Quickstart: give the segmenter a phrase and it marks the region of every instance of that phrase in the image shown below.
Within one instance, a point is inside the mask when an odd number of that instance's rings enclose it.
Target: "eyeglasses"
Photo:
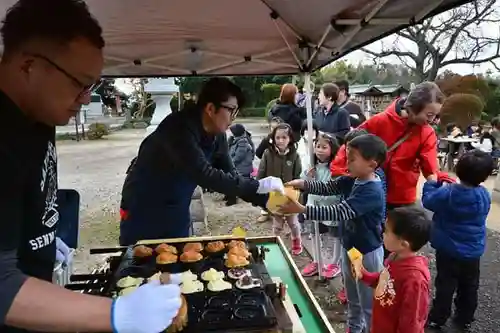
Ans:
[[[239,112],[240,108],[237,106],[232,106],[221,104],[220,107],[225,109],[229,112],[232,119],[235,119],[237,115]]]
[[[45,56],[35,53],[26,53],[32,56],[43,60],[49,64],[63,74],[72,81],[75,85],[80,87],[82,89],[76,97],[80,97],[86,94],[91,92],[96,89],[100,82],[100,80],[90,84],[85,84],[73,75],[71,74],[56,63],[50,59]]]

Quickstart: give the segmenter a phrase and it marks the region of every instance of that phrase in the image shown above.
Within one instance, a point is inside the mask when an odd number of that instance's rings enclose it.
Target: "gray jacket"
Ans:
[[[253,162],[255,155],[255,151],[252,144],[251,139],[245,133],[245,135],[237,137],[232,136],[229,140],[229,154],[239,174],[246,177],[249,177],[253,170]]]

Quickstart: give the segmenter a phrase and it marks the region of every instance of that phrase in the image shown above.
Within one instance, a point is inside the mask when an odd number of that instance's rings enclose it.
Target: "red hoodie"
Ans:
[[[346,146],[342,145],[339,149],[335,157],[331,163],[330,165],[330,169],[331,175],[335,177],[340,176],[344,176],[348,174],[347,163]]]
[[[410,133],[406,140],[402,143],[394,150],[387,154],[386,162],[384,165],[388,186],[387,199],[388,204],[408,204],[416,202],[416,189],[421,171],[426,178],[431,175],[436,174],[438,170],[437,157],[437,138],[432,127],[428,124],[420,126],[416,125],[409,126],[407,119],[398,115],[396,111],[396,105],[400,100],[396,100],[383,112],[375,115],[359,126],[358,128],[364,128],[369,132],[378,136],[384,141],[389,148],[401,138]]]
[[[413,256],[407,258],[391,261],[388,259],[385,263],[385,269],[380,273],[371,273],[364,271],[362,281],[370,285],[375,288],[373,306],[371,329],[370,333],[424,333],[424,328],[427,318],[429,303],[430,275],[427,258],[420,256]]]

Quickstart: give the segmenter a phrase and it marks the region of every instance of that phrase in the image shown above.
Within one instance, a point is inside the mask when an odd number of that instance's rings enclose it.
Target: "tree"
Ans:
[[[99,85],[95,91],[95,93],[100,95],[102,100],[103,104],[107,107],[114,109],[116,108],[116,99],[115,95],[117,91],[116,87],[115,86],[115,80],[113,79],[109,79],[105,78],[107,79],[102,79]]]
[[[490,62],[498,71],[500,67],[495,62],[500,56],[499,35],[489,36],[485,32],[493,27],[496,34],[500,20],[495,4],[496,0],[477,0],[473,2],[451,10],[441,15],[430,18],[415,26],[410,27],[395,34],[396,38],[393,46],[387,47],[382,44],[382,50],[378,52],[365,48],[361,49],[376,59],[391,57],[396,57],[417,76],[418,81],[435,80],[440,69],[453,64],[464,64],[477,65]]]
[[[134,90],[132,94],[133,102],[131,107],[131,111],[134,118],[139,119],[152,117],[156,104],[152,98],[150,93],[145,92],[145,86],[148,82],[148,79],[136,78],[131,78],[133,79],[128,79],[129,83],[133,86]]]

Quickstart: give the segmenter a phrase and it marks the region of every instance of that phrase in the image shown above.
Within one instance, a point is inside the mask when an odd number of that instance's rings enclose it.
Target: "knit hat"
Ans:
[[[234,137],[239,137],[244,135],[246,131],[245,127],[241,124],[235,124],[229,127],[230,130]]]

